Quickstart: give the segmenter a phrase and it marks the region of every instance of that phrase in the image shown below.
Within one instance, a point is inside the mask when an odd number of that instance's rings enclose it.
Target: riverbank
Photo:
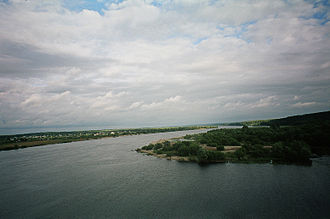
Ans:
[[[240,129],[216,129],[203,134],[187,135],[179,138],[163,139],[153,142],[136,150],[138,152],[153,156],[170,160],[174,160],[190,162],[205,163],[223,163],[227,162],[236,163],[265,163],[288,164],[296,164],[311,165],[310,157],[318,155],[311,153],[309,145],[300,140],[283,141],[283,136],[287,136],[287,130],[291,132],[291,129],[249,128],[245,127]]]
[[[136,151],[147,155],[169,160],[173,160],[183,162],[199,162],[198,156],[181,156],[175,155],[175,156],[164,153],[160,154],[153,151],[154,150],[149,150],[137,149]],[[270,159],[249,160],[241,160],[229,158],[227,156],[227,159],[215,160],[209,161],[206,163],[224,163],[228,162],[235,163],[270,163],[274,162]],[[229,153],[233,153],[237,150],[241,148],[241,146],[224,146],[225,150],[221,152],[225,153],[223,154]],[[208,151],[216,151],[216,147],[200,146],[203,148]],[[268,146],[264,146],[268,148],[270,147]]]
[[[199,160],[198,156],[182,156],[174,155],[176,156],[166,154],[166,153],[161,154],[157,153],[152,150],[135,149],[139,153],[141,153],[149,156],[153,156],[158,158],[177,161],[181,162],[185,162],[206,163],[243,163],[247,164],[260,163],[281,164],[293,164],[310,166],[313,162],[310,160],[299,162],[288,162],[275,158],[268,158],[270,157],[262,158],[255,158],[245,159],[239,160],[241,159],[234,158],[229,154],[231,153],[235,153],[239,148],[240,150],[241,146],[225,146],[225,150],[221,152],[225,154],[225,159],[215,160],[205,160],[203,161]],[[211,151],[215,151],[214,148],[210,148],[207,150]],[[272,147],[268,146],[264,146],[264,147],[269,149]],[[234,147],[236,149],[231,149]]]
[[[14,135],[8,135],[0,136],[0,150],[12,150],[21,149],[29,147],[41,146],[45,145],[54,144],[58,144],[97,139],[106,138],[110,138],[128,135],[135,135],[156,133],[169,132],[183,131],[188,130],[194,130],[216,128],[215,126],[187,126],[183,127],[174,127],[152,128],[125,129],[98,130],[81,131],[63,132],[56,132],[34,133]]]

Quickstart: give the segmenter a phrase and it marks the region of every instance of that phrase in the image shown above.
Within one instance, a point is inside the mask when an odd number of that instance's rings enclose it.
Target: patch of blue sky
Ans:
[[[122,2],[125,0],[63,0],[63,6],[69,10],[79,12],[85,9],[90,10],[97,11],[100,15],[104,15],[104,11],[103,10],[107,9],[107,4],[115,3],[117,4]]]
[[[213,5],[217,2],[219,1],[217,0],[209,0],[208,4],[211,5]]]
[[[257,22],[257,20],[253,20],[248,22],[247,22],[240,25],[242,28],[243,29],[245,30],[243,31],[247,31],[247,27],[250,25],[256,24]]]
[[[208,39],[208,37],[201,37],[203,38],[199,38],[193,42],[194,45],[198,45],[199,44],[203,41]]]
[[[241,34],[228,34],[223,36],[226,38],[236,38],[244,41],[248,43],[252,43],[252,40],[250,39],[248,39],[244,37],[243,38]]]
[[[0,6],[1,4],[4,5],[9,5],[10,4],[9,0],[0,0]]]
[[[226,27],[227,28],[234,28],[241,31],[238,32],[242,32],[242,33],[247,31],[248,26],[252,25],[257,23],[257,20],[252,20],[250,21],[236,26],[232,25],[217,25],[217,27],[216,28],[222,31],[224,31]]]
[[[315,1],[308,0],[304,0],[311,3],[312,3],[314,8],[316,8],[320,6],[330,7],[330,1],[328,0],[319,0],[317,1],[313,0]]]
[[[313,4],[313,8],[320,8],[320,11],[319,11],[315,13],[310,17],[302,17],[305,19],[315,19],[319,20],[321,25],[323,25],[327,23],[330,19],[329,20],[328,15],[330,8],[330,0],[320,0],[316,1],[310,0],[304,0],[306,1],[312,4]]]
[[[257,23],[257,20],[253,20],[248,22],[247,22],[237,26],[228,26],[224,27],[218,26],[217,28],[221,30],[225,30],[226,27],[233,28],[235,33],[229,34],[224,35],[224,37],[232,37],[243,40],[249,43],[253,42],[249,39],[244,38],[244,33],[248,31],[248,28],[249,26]]]
[[[222,31],[224,31],[225,27],[220,25],[219,26],[218,24],[216,28]]]
[[[162,1],[155,1],[155,0],[151,2],[151,6],[152,5],[156,7],[160,7],[158,8],[162,7],[163,4]]]
[[[298,18],[300,18],[308,20],[310,19],[314,19],[318,20],[320,25],[323,25],[330,21],[330,19],[328,17],[328,10],[321,10],[315,13],[311,16],[302,16]]]
[[[153,0],[150,4],[154,6],[163,9],[161,10],[166,10],[170,8],[171,8],[171,6],[178,4],[176,3],[172,0],[165,1],[163,0]],[[216,3],[221,1],[218,0],[208,0],[207,4],[210,6],[212,6]]]
[[[315,13],[311,16],[313,17],[311,18],[318,19],[322,20],[327,18],[327,12],[325,11],[320,11]]]
[[[266,39],[266,43],[269,45],[273,44],[272,43],[273,38],[271,37],[267,37]]]

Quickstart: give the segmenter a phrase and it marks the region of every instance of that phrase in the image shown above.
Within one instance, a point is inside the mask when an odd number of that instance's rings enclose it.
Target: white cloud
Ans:
[[[286,1],[162,1],[159,7],[148,1],[135,0],[108,4],[103,16],[92,10],[71,11],[63,6],[60,1],[10,1],[10,5],[2,3],[0,7],[0,100],[0,119],[7,122],[0,125],[6,127],[54,125],[113,124],[125,126],[194,123],[235,120],[263,117],[285,116],[289,113],[300,113],[299,109],[315,110],[319,111],[329,109],[330,52],[329,31],[329,21],[320,26],[321,21],[312,17],[314,13],[324,10],[326,6],[317,7],[305,1],[284,2]]]
[[[316,102],[305,102],[301,103],[303,102],[299,102],[294,104],[291,106],[296,107],[306,107],[311,106],[317,104]]]

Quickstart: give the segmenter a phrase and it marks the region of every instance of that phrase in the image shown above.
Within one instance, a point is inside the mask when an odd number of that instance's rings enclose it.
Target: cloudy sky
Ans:
[[[0,130],[34,127],[128,127],[177,125],[273,118],[297,114],[330,110],[330,2],[324,1],[282,0],[153,0],[93,0],[60,0],[56,1],[28,0],[0,0]]]

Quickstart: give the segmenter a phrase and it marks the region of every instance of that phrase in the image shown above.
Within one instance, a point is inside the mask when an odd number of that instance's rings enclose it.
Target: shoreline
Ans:
[[[290,162],[286,161],[273,157],[265,157],[251,158],[239,159],[235,158],[231,155],[242,148],[242,146],[224,146],[224,151],[217,151],[217,148],[208,146],[205,144],[199,144],[199,146],[202,150],[210,152],[215,152],[219,153],[220,152],[224,155],[222,159],[218,159],[204,160],[199,159],[197,155],[181,156],[177,154],[173,155],[169,154],[168,151],[163,152],[153,148],[149,149],[138,148],[134,151],[148,156],[152,156],[163,159],[179,161],[180,162],[192,162],[200,164],[228,163],[233,163],[256,164],[260,163],[279,164],[289,164],[304,165],[309,166],[312,164],[312,160]],[[182,137],[178,137],[166,139],[160,139],[152,142],[148,145],[154,144],[152,145],[162,144],[166,143],[172,145],[183,140],[184,140],[184,136],[180,136]],[[262,147],[267,150],[271,150],[273,146],[267,145]]]
[[[201,164],[204,163],[225,163],[229,161],[227,160],[213,160],[206,162],[199,162],[197,156],[188,156],[170,155],[170,156],[165,153],[157,153],[153,151],[155,150],[147,150],[139,148],[135,150],[136,152],[144,154],[148,156],[152,156],[163,159],[179,161],[180,162],[192,162],[196,163],[196,162]],[[172,142],[176,140],[180,141],[180,140],[184,139],[184,136],[179,136],[181,137],[177,137],[166,139],[161,139],[153,141],[149,144],[162,144],[167,141],[168,141]],[[226,152],[230,152],[234,150],[234,147],[236,150],[242,147],[240,146],[225,146],[225,148]],[[199,145],[204,149],[205,149],[209,151],[217,151],[216,147],[211,147],[204,145]]]
[[[85,136],[78,138],[69,138],[71,137],[65,138],[66,137],[50,139],[42,140],[43,139],[28,141],[24,141],[12,142],[4,143],[0,144],[0,151],[5,151],[22,149],[30,147],[45,146],[45,145],[69,143],[81,141],[95,140],[105,138],[114,138],[124,136],[129,136],[145,134],[151,134],[160,133],[173,132],[182,131],[201,130],[215,128],[211,126],[193,126],[189,127],[177,127],[155,128],[150,128],[148,132],[144,132],[144,128],[135,129],[138,131],[132,134],[131,129],[124,130],[123,132],[117,131],[121,133],[115,135],[111,134],[112,135],[95,135],[94,132],[105,132],[103,131],[92,131],[89,136]],[[24,136],[24,134],[20,135],[11,135],[11,137],[20,136]],[[25,134],[28,135],[40,135],[40,132],[35,134]],[[111,133],[115,132],[118,130],[112,130],[107,132]],[[59,132],[55,134],[60,135],[60,133],[67,133],[65,132]],[[80,131],[76,131],[77,133],[81,133]],[[91,132],[89,131],[83,131],[86,132]]]
[[[263,164],[282,165],[294,165],[311,166],[313,161],[312,160],[301,162],[290,162],[278,160],[268,159],[255,159],[243,160],[231,159],[219,160],[215,160],[200,162],[198,161],[197,157],[177,156],[168,156],[165,154],[158,154],[154,152],[151,150],[142,150],[137,149],[136,151],[137,153],[141,153],[147,156],[151,156],[156,157],[162,159],[171,160],[181,162],[188,162],[197,163],[201,165],[204,164],[223,164],[227,163],[248,164]]]

